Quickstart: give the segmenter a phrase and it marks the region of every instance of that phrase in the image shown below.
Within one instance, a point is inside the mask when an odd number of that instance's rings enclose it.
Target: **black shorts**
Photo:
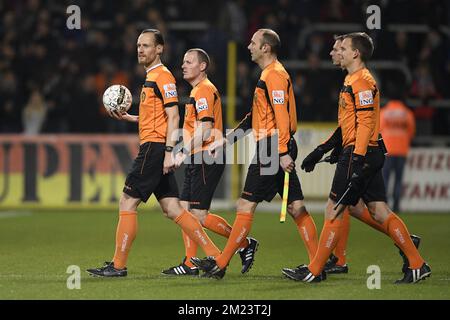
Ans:
[[[252,163],[249,167],[245,183],[244,189],[242,193],[241,198],[257,203],[264,201],[264,200],[270,202],[278,192],[282,198],[283,195],[284,179],[285,174],[281,167],[278,164],[278,169],[272,174],[266,174],[268,166],[271,166],[271,162],[261,161],[258,156],[260,147],[265,148],[270,144],[270,137],[262,141],[258,142],[257,147],[256,163]],[[304,198],[298,176],[295,169],[289,174],[289,186],[288,203],[298,200],[303,200]],[[293,137],[290,143],[289,152],[294,161],[297,154],[297,146]],[[266,154],[270,155],[269,147]]]
[[[360,191],[360,196],[365,203],[376,201],[382,201],[386,202],[386,194],[384,182],[381,170],[383,166],[385,157],[380,147],[376,146],[369,146],[366,153],[365,162],[369,164],[370,170],[365,181],[364,187]],[[329,196],[333,201],[337,202],[344,193],[347,187],[350,171],[351,155],[353,151],[353,146],[345,148],[339,157]],[[348,204],[344,198],[341,204]]]
[[[225,167],[225,163],[218,163],[206,164],[202,162],[201,164],[195,164],[196,162],[192,161],[193,164],[186,165],[185,170],[183,186],[180,198],[181,201],[188,201],[191,209],[209,210],[214,193],[219,182],[223,174]]]
[[[165,154],[165,143],[147,142],[140,146],[139,152],[126,179],[123,192],[132,197],[140,199],[145,203],[153,192],[158,200],[168,197],[179,197],[178,188],[175,177],[173,172],[165,175],[163,173],[163,165]]]

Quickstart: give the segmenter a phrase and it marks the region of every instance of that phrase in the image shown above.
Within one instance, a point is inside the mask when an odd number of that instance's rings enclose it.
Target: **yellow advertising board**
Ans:
[[[61,135],[52,135],[29,136],[21,135],[0,135],[0,206],[4,208],[31,207],[100,207],[116,207],[122,191],[124,180],[133,160],[138,153],[139,143],[136,135]]]

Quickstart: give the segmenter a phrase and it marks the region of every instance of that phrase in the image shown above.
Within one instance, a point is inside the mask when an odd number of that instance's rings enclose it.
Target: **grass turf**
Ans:
[[[401,277],[401,259],[391,240],[352,218],[347,254],[350,273],[345,275],[330,275],[326,281],[318,284],[299,283],[285,279],[280,270],[285,266],[291,267],[307,262],[307,254],[295,226],[289,217],[285,224],[279,224],[277,214],[256,213],[251,234],[261,242],[253,268],[247,275],[240,274],[240,260],[238,256],[234,257],[227,271],[225,278],[219,281],[211,279],[168,277],[160,274],[162,269],[179,263],[185,254],[179,228],[159,212],[141,208],[139,216],[139,230],[128,261],[129,274],[127,278],[102,279],[90,277],[84,270],[91,267],[98,267],[113,256],[117,213],[113,211],[35,211],[27,213],[0,214],[0,266],[0,299],[174,299],[178,300],[201,299],[259,299],[263,300],[314,299],[450,299],[450,257],[447,252],[450,245],[450,214],[402,215],[410,231],[422,237],[420,251],[432,268],[432,277],[415,285],[393,285],[394,280]],[[366,271],[369,265],[378,265],[381,269],[381,290],[369,290],[366,285],[368,275]],[[67,278],[71,275],[65,272],[70,264],[81,267],[81,290],[69,290],[66,286]],[[321,215],[313,215],[320,233],[323,219]],[[220,249],[225,245],[225,239],[212,235]],[[224,213],[224,217],[232,224],[234,213]]]

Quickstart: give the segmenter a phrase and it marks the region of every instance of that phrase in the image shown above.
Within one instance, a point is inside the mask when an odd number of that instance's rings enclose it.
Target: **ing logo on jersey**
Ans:
[[[144,102],[146,98],[146,95],[144,91],[142,91],[141,94],[140,98],[141,102]]]
[[[206,98],[201,98],[196,101],[196,105],[195,105],[197,112],[200,112],[208,109],[208,104]]]
[[[339,98],[339,106],[340,108],[344,108],[345,110],[345,100],[343,96],[341,95]]]
[[[372,91],[368,90],[362,92],[359,92],[358,97],[359,95],[359,98],[360,106],[371,105],[374,103],[373,100],[373,96]]]
[[[272,91],[273,103],[275,105],[280,105],[284,104],[284,91],[282,90],[274,90]]]
[[[163,86],[165,93],[165,97],[168,98],[172,98],[177,97],[177,94],[176,85],[172,83],[171,83],[163,85]]]

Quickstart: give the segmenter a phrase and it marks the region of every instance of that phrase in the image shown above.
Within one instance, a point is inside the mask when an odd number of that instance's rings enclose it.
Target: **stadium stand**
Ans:
[[[382,8],[382,30],[366,30],[366,1],[348,0],[310,1],[305,0],[249,1],[238,0],[214,2],[202,0],[166,1],[148,1],[136,0],[124,2],[88,1],[76,1],[81,9],[81,30],[66,29],[67,9],[71,1],[1,1],[0,9],[0,133],[20,133],[31,127],[41,133],[80,132],[92,133],[99,132],[121,133],[134,132],[134,126],[108,119],[101,105],[101,96],[105,88],[112,83],[123,83],[131,88],[137,100],[144,73],[136,64],[135,38],[142,28],[155,27],[165,33],[167,45],[164,61],[177,76],[180,96],[187,97],[189,90],[187,83],[182,80],[180,67],[184,51],[190,47],[201,47],[210,53],[212,60],[210,76],[221,92],[226,94],[227,56],[227,41],[235,41],[238,47],[237,78],[237,110],[234,118],[239,119],[248,111],[252,97],[252,89],[259,73],[248,57],[247,45],[250,37],[257,28],[268,27],[277,31],[283,40],[281,55],[294,81],[300,121],[330,121],[336,118],[336,99],[341,72],[332,67],[328,54],[333,40],[333,34],[360,30],[367,31],[375,40],[377,49],[371,67],[376,75],[385,102],[400,93],[406,98],[407,105],[413,109],[418,125],[418,135],[414,143],[424,145],[431,144],[450,134],[450,29],[448,25],[450,9],[446,1],[435,0],[391,1],[371,1]],[[29,110],[30,101],[38,101],[39,107]],[[449,144],[448,138],[442,144]]]

